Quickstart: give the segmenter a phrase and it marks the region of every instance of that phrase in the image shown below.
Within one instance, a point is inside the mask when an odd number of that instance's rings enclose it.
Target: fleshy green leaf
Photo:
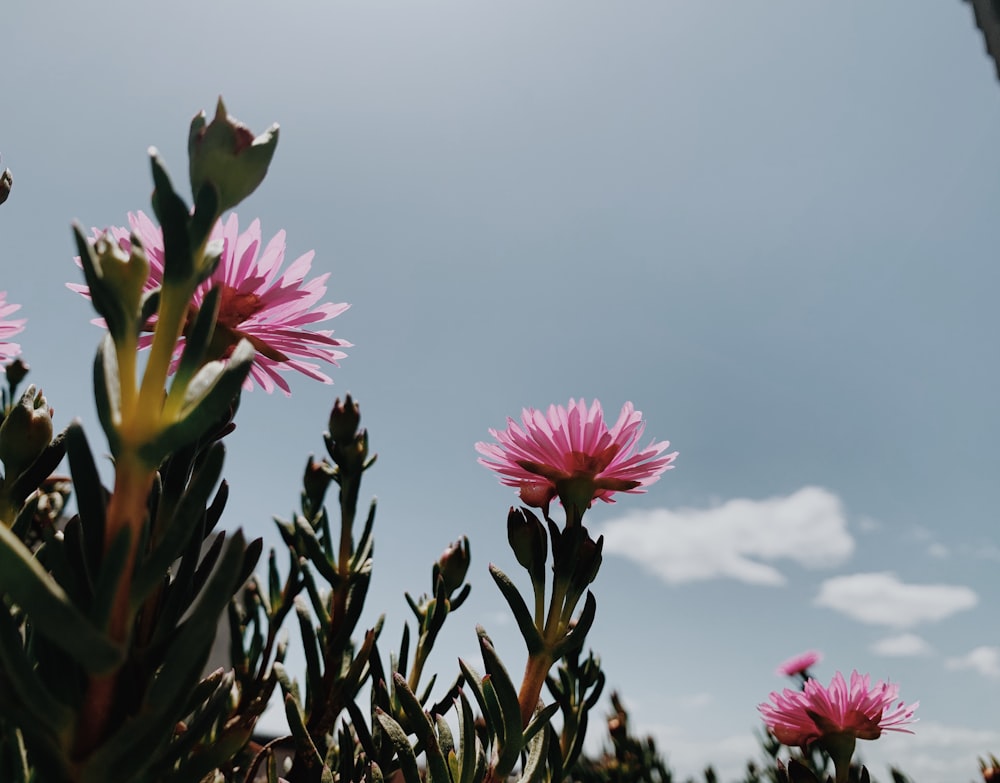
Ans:
[[[490,573],[510,607],[526,644],[529,655],[541,652],[545,645],[528,608],[516,587],[506,574],[494,565],[490,564],[489,569]]]
[[[4,526],[0,525],[0,591],[9,594],[12,599],[31,619],[34,629],[56,646],[68,653],[90,672],[100,674],[112,671],[122,660],[122,651],[85,617],[78,611],[64,591],[43,569],[27,548]]]

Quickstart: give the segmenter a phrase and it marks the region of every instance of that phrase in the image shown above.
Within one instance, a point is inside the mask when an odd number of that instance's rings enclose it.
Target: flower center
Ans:
[[[220,302],[218,318],[218,323],[231,329],[235,330],[245,321],[262,309],[261,298],[254,292],[241,292],[227,285],[224,285],[220,297]]]

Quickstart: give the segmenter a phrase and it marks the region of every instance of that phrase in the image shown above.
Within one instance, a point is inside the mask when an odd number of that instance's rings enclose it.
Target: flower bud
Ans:
[[[29,365],[19,358],[9,363],[5,368],[6,378],[11,389],[16,388],[24,379],[27,375],[30,369]]]
[[[517,508],[511,507],[508,516],[507,527],[509,544],[521,566],[527,570],[533,582],[544,580],[544,569],[548,551],[548,546],[544,527],[536,515],[526,508]]]
[[[470,556],[469,541],[466,536],[461,539],[449,545],[445,550],[434,567],[434,579],[436,583],[438,574],[443,578],[446,593],[450,595],[461,587],[466,577],[470,563]]]
[[[323,505],[326,493],[332,478],[329,464],[325,461],[317,462],[310,457],[307,463],[303,478],[303,510],[308,516],[312,516],[319,512]]]
[[[12,186],[12,175],[9,169],[5,168],[0,176],[0,204],[3,204],[9,196]]]
[[[220,96],[215,116],[211,122],[206,124],[206,114],[201,112],[193,118],[190,126],[188,147],[190,176],[193,198],[198,201],[199,193],[206,184],[214,187],[218,197],[218,214],[234,207],[253,192],[264,178],[276,147],[278,136],[278,125],[272,125],[266,132],[255,138],[249,128],[228,114]]]
[[[0,426],[0,460],[4,464],[7,477],[17,476],[27,469],[51,442],[53,431],[50,409],[41,391],[37,391],[32,384],[26,390],[17,404],[13,406]]]
[[[329,419],[328,430],[330,437],[334,442],[345,443],[353,439],[360,423],[360,409],[358,404],[352,400],[351,394],[347,394],[344,402],[337,398],[331,411]]]
[[[571,583],[577,592],[582,594],[586,587],[594,581],[602,563],[603,536],[599,536],[596,541],[591,537],[585,528],[581,528],[584,534],[577,550]]]

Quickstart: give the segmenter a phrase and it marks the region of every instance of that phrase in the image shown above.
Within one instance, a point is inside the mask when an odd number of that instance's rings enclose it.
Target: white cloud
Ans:
[[[858,742],[858,750],[864,763],[879,780],[889,779],[882,771],[891,764],[897,766],[913,780],[923,783],[950,783],[980,779],[977,758],[985,755],[1000,746],[1000,732],[989,729],[950,726],[935,722],[922,720],[913,726],[914,735],[886,732],[875,742]]]
[[[706,767],[711,765],[721,781],[740,779],[745,772],[747,760],[757,758],[760,754],[760,748],[754,735],[750,732],[710,739],[693,735],[689,727],[656,724],[635,730],[640,736],[651,735],[677,780],[701,780]]]
[[[950,670],[958,670],[971,669],[976,671],[983,676],[992,679],[1000,679],[1000,648],[988,646],[979,646],[962,656],[953,657],[945,660],[945,667]]]
[[[876,642],[872,647],[872,652],[877,655],[891,657],[908,657],[925,655],[931,652],[929,644],[920,636],[908,633],[884,638]]]
[[[863,623],[903,629],[925,622],[941,620],[957,612],[972,608],[978,601],[978,595],[967,586],[932,584],[923,585],[902,583],[893,573],[864,573],[834,577],[823,582],[815,604],[833,609]]]
[[[720,578],[729,578],[760,585],[782,585],[786,577],[770,562],[788,559],[805,567],[826,568],[840,564],[852,553],[854,546],[839,499],[827,490],[816,487],[806,487],[791,495],[760,500],[734,499],[708,509],[657,510],[633,512],[605,524],[600,531],[605,537],[605,552],[631,558],[669,584]]]
[[[945,545],[938,543],[933,543],[928,547],[927,551],[930,556],[940,559],[947,558],[950,554],[950,550]]]

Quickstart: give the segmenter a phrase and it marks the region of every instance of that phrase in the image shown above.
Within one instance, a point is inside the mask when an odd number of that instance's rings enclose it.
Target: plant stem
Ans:
[[[547,649],[529,656],[521,686],[518,695],[518,699],[523,728],[527,726],[531,719],[538,704],[542,687],[554,660],[550,653]]]
[[[118,582],[106,626],[108,635],[114,641],[124,647],[129,637],[131,621],[130,612],[130,590],[139,541],[147,513],[147,503],[155,473],[154,469],[147,467],[132,455],[123,454],[117,462],[115,488],[107,508],[104,535],[104,553],[105,559],[122,530],[128,529],[130,533],[129,549]],[[88,755],[103,739],[106,734],[114,703],[117,671],[91,678],[77,728],[75,752],[78,756]]]

